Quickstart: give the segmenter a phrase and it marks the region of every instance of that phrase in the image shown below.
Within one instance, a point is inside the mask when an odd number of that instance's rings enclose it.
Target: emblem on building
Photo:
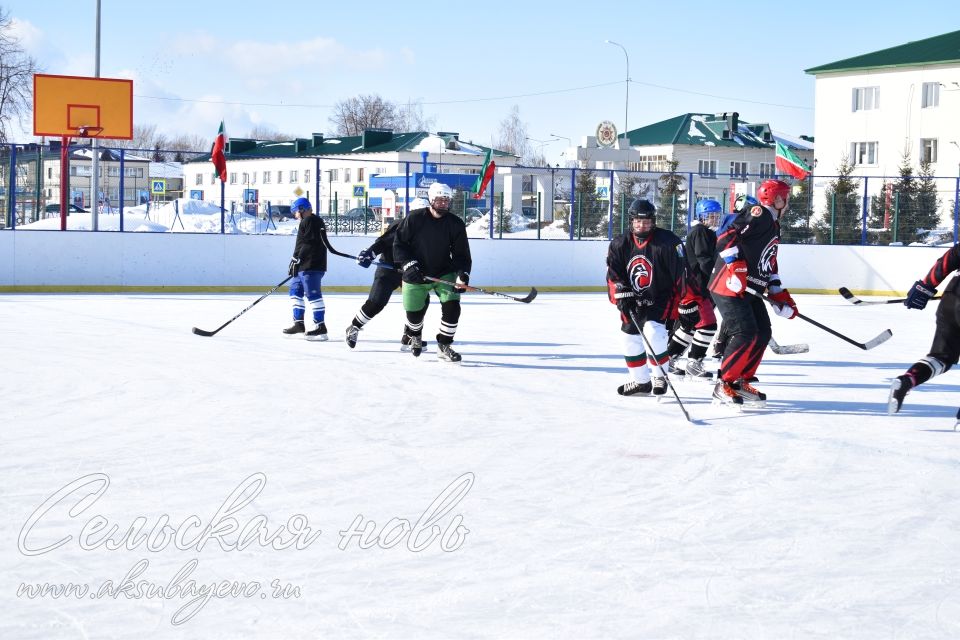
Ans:
[[[611,147],[617,142],[617,129],[613,122],[604,120],[598,126],[596,132],[596,138],[599,145],[603,147]]]

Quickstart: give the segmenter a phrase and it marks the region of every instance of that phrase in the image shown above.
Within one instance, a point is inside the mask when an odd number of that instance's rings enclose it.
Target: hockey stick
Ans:
[[[783,345],[778,344],[776,340],[772,336],[768,342],[768,346],[776,355],[794,354],[805,353],[809,352],[809,345],[805,343],[802,343]]]
[[[856,296],[847,287],[840,287],[838,290],[843,298],[855,305],[873,305],[896,304],[902,304],[908,299],[904,298],[873,301],[865,301]],[[930,299],[932,300],[939,300],[943,296],[937,296]]]
[[[458,285],[453,282],[428,276],[423,276],[427,280],[450,285],[450,286],[470,291],[474,291],[490,295],[497,296],[524,303],[531,303],[536,297],[539,291],[533,286],[526,296],[522,298],[484,289],[469,285]],[[323,239],[327,247],[328,251],[335,255],[356,260],[355,256],[336,251],[329,243],[324,234]],[[379,267],[394,270],[399,270],[396,266],[391,264],[377,261],[373,261],[371,265]]]
[[[655,352],[643,332],[641,323],[638,322],[635,312],[632,309],[629,314],[632,323],[638,331],[647,351],[653,358],[672,392],[680,407],[687,421],[693,424],[697,424],[690,416],[674,387],[673,383],[663,366],[657,361]]]
[[[865,342],[858,342],[839,332],[797,311],[796,316],[817,327],[863,350],[869,350],[889,340],[893,335],[891,330],[887,329],[882,332],[873,338]],[[759,293],[755,289],[747,288],[749,293],[762,299],[772,306],[778,305],[777,303],[768,297]]]
[[[205,337],[212,337],[241,316],[265,298],[278,290],[282,286],[295,276],[287,276],[286,278],[261,296],[229,320],[215,330],[211,331],[200,329],[196,327],[192,327],[192,332],[197,335]]]

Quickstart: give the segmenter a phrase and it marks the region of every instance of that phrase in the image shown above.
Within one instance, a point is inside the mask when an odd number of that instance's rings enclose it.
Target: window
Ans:
[[[765,163],[761,162],[759,165],[759,176],[761,180],[774,178],[776,174],[776,168],[775,163]]]
[[[107,177],[119,177],[119,166],[107,166]]]
[[[937,162],[938,148],[938,139],[920,139],[920,162],[935,163]]]
[[[234,172],[230,172],[229,175],[229,183],[234,186],[237,182],[237,174]]]
[[[930,82],[922,84],[922,108],[931,108],[939,106],[939,94],[940,84],[937,82]]]
[[[851,144],[851,151],[850,155],[853,165],[877,165],[877,152],[878,142],[856,142]]]
[[[218,177],[218,173],[211,173],[210,178],[210,184],[212,185],[216,183]]]
[[[853,89],[852,109],[854,112],[864,110],[870,110],[879,109],[879,87],[861,87]]]
[[[629,164],[632,171],[655,171],[660,172],[668,170],[666,155],[641,155],[638,162],[633,162]]]
[[[298,180],[298,171],[294,170],[291,170],[289,174],[289,182],[292,183],[296,183]]]
[[[272,180],[272,172],[270,171],[264,171],[263,174],[263,181],[262,179],[263,184],[270,184]]]
[[[256,184],[257,180],[257,171],[256,173],[255,171],[251,173],[251,184]]]
[[[242,179],[241,184],[245,184],[243,185],[249,184],[249,174],[245,172],[243,173],[242,174]]]
[[[303,179],[305,183],[309,183],[311,178],[311,171],[309,170],[304,170],[304,175]]]
[[[53,175],[53,169],[52,167],[48,167],[48,171],[47,176],[48,179],[52,179]]]
[[[282,170],[278,170],[277,173],[277,183],[282,185],[283,181],[283,174]]]
[[[344,182],[346,183],[350,183],[351,181],[351,168],[345,168],[344,171]]]
[[[717,160],[698,160],[698,173],[700,177],[712,178],[716,178],[717,174]]]
[[[736,177],[746,178],[748,171],[748,163],[739,161],[731,161],[729,167],[729,174],[731,178]]]
[[[124,172],[125,177],[143,178],[143,167],[125,167]],[[198,176],[202,176],[202,174],[198,174]],[[200,185],[200,182],[196,183]]]
[[[328,170],[330,175],[329,180],[329,181],[334,182],[339,182],[339,170],[337,169],[331,169],[329,170]]]
[[[359,182],[363,182],[364,180],[364,168],[358,168],[357,173],[357,181]]]
[[[203,181],[203,177],[202,173],[197,173],[195,176],[195,185],[198,186],[202,186]]]

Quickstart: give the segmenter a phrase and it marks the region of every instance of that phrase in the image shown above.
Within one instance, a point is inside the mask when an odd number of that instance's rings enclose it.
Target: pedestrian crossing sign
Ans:
[[[166,179],[151,179],[151,193],[154,195],[165,195],[166,191]]]

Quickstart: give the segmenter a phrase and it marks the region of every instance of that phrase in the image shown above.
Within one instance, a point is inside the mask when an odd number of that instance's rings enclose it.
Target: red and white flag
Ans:
[[[213,163],[217,174],[219,175],[221,182],[225,182],[227,178],[226,165],[226,160],[224,152],[228,138],[225,129],[223,121],[221,121],[218,133],[211,152],[211,160]]]

